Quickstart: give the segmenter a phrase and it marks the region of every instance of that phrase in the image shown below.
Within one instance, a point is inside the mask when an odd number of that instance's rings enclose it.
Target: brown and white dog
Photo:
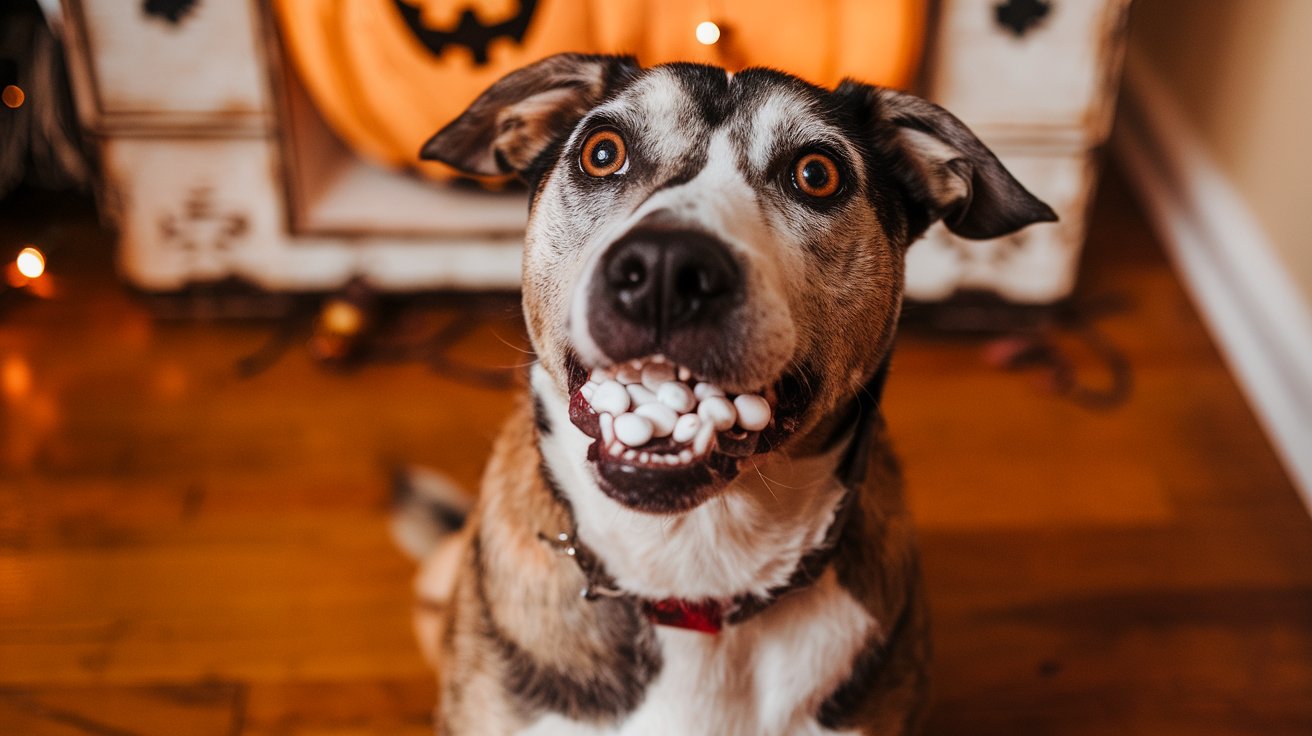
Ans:
[[[439,732],[447,734],[902,734],[916,731],[926,694],[926,617],[913,531],[877,406],[901,304],[904,250],[936,220],[965,237],[990,239],[1056,216],[1018,183],[958,119],[915,96],[849,81],[827,91],[778,71],[674,64],[644,69],[626,57],[560,55],[515,72],[495,84],[425,146],[422,154],[476,175],[519,174],[533,194],[523,262],[523,306],[536,357],[526,398],[498,441],[473,512],[427,555],[419,577],[421,641],[440,671]]]

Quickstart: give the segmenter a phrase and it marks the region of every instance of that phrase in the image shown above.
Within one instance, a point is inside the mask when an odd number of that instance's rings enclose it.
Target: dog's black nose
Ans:
[[[739,287],[739,269],[724,243],[708,235],[690,230],[640,230],[629,234],[613,245],[603,257],[601,268],[605,301],[620,317],[636,326],[654,330],[658,340],[685,326],[710,321],[720,316],[735,302]]]

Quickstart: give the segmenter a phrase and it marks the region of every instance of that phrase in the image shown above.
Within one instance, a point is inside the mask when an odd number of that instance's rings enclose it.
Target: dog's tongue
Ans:
[[[752,453],[757,434],[772,422],[772,409],[767,399],[755,394],[730,395],[712,383],[694,380],[691,372],[659,356],[595,370],[571,400],[571,417],[584,431],[600,440],[602,452],[627,460],[653,464],[681,465],[706,457],[713,448],[738,456]]]

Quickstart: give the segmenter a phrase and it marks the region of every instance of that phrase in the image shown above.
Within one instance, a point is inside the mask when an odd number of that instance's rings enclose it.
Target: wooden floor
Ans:
[[[0,221],[0,237],[23,237],[50,247],[57,294],[45,301],[0,301],[0,734],[426,734],[434,691],[409,631],[411,565],[391,546],[386,526],[387,468],[398,460],[435,464],[472,486],[509,398],[508,392],[452,381],[417,363],[370,364],[349,373],[324,369],[298,344],[262,374],[242,379],[235,367],[275,332],[271,323],[155,320],[111,274],[108,239],[80,206],[37,219],[10,205]],[[1094,412],[1049,394],[1037,373],[1003,373],[985,363],[981,340],[907,333],[899,344],[886,409],[903,457],[922,537],[935,629],[936,704],[933,734],[1312,734],[1312,522],[1133,204],[1113,182],[1100,195],[1080,301],[1120,300],[1127,307],[1100,323],[1133,364],[1135,387],[1128,404]],[[460,344],[457,355],[484,366],[514,366],[527,360],[514,310],[503,309]]]

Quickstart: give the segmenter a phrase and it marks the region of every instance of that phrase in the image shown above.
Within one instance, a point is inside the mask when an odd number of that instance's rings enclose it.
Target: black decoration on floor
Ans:
[[[273,323],[276,328],[263,345],[237,361],[235,371],[240,378],[252,378],[275,366],[291,347],[305,345],[314,359],[326,368],[348,372],[370,364],[420,363],[447,379],[491,390],[503,390],[513,387],[526,368],[536,360],[528,346],[510,345],[524,354],[523,361],[515,365],[500,365],[458,358],[455,353],[463,339],[485,325],[504,326],[511,335],[517,331],[522,320],[518,294],[375,294],[361,295],[356,283],[327,296],[304,295],[296,298]],[[323,350],[323,308],[333,301],[348,301],[362,306],[368,315],[345,351]]]

